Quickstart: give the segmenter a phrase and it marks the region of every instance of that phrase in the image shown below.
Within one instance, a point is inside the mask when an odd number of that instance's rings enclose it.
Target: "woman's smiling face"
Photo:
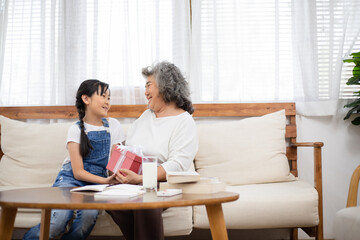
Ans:
[[[165,103],[159,93],[159,91],[154,75],[147,77],[145,86],[146,90],[145,91],[145,95],[148,101],[148,108],[154,111],[155,112],[159,111],[163,106],[164,108]]]

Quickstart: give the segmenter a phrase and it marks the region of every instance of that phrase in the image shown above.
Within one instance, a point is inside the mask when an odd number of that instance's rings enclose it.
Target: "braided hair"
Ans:
[[[101,95],[109,89],[109,85],[108,84],[95,79],[90,79],[82,82],[78,89],[76,96],[76,101],[75,105],[77,109],[78,113],[81,133],[80,140],[80,153],[82,157],[86,157],[90,152],[93,148],[90,142],[85,128],[83,119],[85,115],[86,106],[82,99],[82,96],[85,95],[90,97],[95,93]],[[100,88],[100,93],[99,90],[99,86]]]
[[[188,83],[178,67],[172,63],[165,61],[157,63],[154,67],[146,67],[142,69],[142,75],[145,77],[154,76],[161,96],[165,103],[170,103],[174,102],[178,108],[182,109],[190,114],[194,113],[194,109],[190,97],[190,92],[189,88]]]

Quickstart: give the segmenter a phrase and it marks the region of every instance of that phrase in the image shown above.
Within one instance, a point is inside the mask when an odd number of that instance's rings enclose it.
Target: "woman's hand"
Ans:
[[[127,169],[119,169],[116,174],[116,180],[120,182],[120,183],[127,184],[138,184],[142,183],[142,175],[139,175],[132,171]]]

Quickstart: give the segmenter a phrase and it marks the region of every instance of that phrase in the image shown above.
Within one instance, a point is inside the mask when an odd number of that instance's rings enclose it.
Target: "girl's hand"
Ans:
[[[142,175],[139,175],[132,171],[127,169],[119,169],[116,174],[116,180],[120,182],[120,183],[127,184],[138,184],[142,183]]]
[[[108,177],[105,179],[107,185],[108,184],[118,184],[120,183],[117,179],[116,181],[116,176],[117,175],[113,174],[112,175]]]

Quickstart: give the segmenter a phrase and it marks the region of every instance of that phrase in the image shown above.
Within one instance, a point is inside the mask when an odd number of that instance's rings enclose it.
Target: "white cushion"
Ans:
[[[230,185],[261,183],[288,181],[294,180],[294,176],[289,171],[289,166],[286,154],[285,132],[286,122],[285,110],[282,110],[277,112],[265,115],[261,117],[251,117],[237,121],[208,124],[198,124],[199,145],[199,149],[195,159],[195,166],[197,171],[203,176],[219,177],[223,181]]]
[[[334,235],[336,240],[344,240],[359,239],[360,237],[360,207],[348,207],[350,208],[346,208],[342,209],[336,213],[335,217],[334,226]]]
[[[318,194],[314,187],[302,180],[298,180],[290,182],[245,185],[235,186],[227,186],[226,191],[239,193],[239,199],[236,201],[222,204],[226,224],[228,229],[244,229],[273,228],[304,227],[316,226],[319,222],[318,213]],[[204,206],[194,206],[194,227],[199,228],[209,228],[207,214]]]
[[[6,118],[0,115],[1,133],[1,147],[4,154],[0,163],[0,185],[28,187],[31,186],[51,186],[54,181],[67,154],[66,145],[66,139],[68,128],[74,123],[39,124],[31,124]]]

